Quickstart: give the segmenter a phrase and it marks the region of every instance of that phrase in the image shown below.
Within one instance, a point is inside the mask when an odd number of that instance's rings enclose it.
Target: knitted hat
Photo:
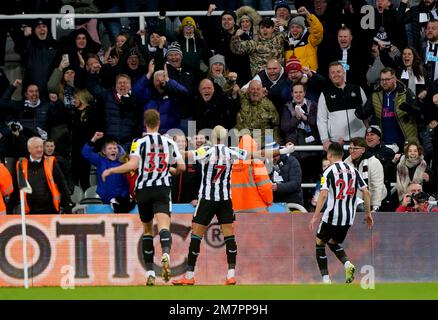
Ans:
[[[275,25],[274,21],[270,18],[267,17],[263,18],[261,22],[259,24],[260,27],[263,26],[270,28],[270,27],[274,27]]]
[[[174,52],[178,53],[182,56],[183,56],[183,52],[182,52],[180,44],[177,42],[173,42],[168,46],[166,54],[166,58],[167,56],[170,52]]]
[[[385,27],[380,27],[376,35],[373,40],[385,46],[387,46],[391,45],[391,43],[384,28]]]
[[[305,22],[305,18],[302,16],[297,16],[290,20],[289,24],[289,28],[294,24],[298,25],[304,29],[306,28]]]
[[[217,54],[213,56],[209,59],[209,63],[210,69],[214,63],[220,63],[224,65],[225,68],[225,57],[223,55]]]
[[[377,135],[381,138],[382,137],[382,133],[380,127],[376,125],[373,125],[368,128],[367,127],[366,133],[373,133]]]
[[[302,65],[300,61],[296,56],[292,56],[286,63],[286,68],[285,66],[286,71],[286,75],[290,73],[289,72],[293,70],[297,71],[301,71],[302,69]]]
[[[46,25],[48,27],[49,25],[47,21],[41,18],[38,19],[34,22],[33,27],[35,28],[40,25]]]
[[[223,16],[226,15],[231,15],[233,18],[236,24],[237,20],[237,17],[235,12],[231,10],[224,10],[222,14],[221,15],[221,20]]]
[[[277,9],[281,8],[285,8],[289,10],[290,12],[290,8],[287,1],[285,0],[279,0],[274,3],[274,10],[276,14]]]
[[[186,17],[182,20],[181,25],[182,28],[188,26],[192,26],[196,31],[196,25],[195,21],[192,17],[188,16]]]
[[[272,136],[267,135],[266,137],[265,135],[265,150],[275,150],[280,148],[281,147],[277,144]]]

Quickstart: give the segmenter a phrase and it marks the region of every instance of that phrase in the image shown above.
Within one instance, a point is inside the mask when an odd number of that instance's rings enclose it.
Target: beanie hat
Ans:
[[[381,138],[382,137],[382,133],[380,127],[376,125],[373,125],[368,128],[367,127],[366,133],[373,133],[377,135]]]
[[[292,56],[286,63],[286,68],[285,66],[286,74],[287,76],[291,70],[300,71],[302,70],[302,65],[300,61],[296,56]]]
[[[276,14],[277,9],[281,8],[285,8],[290,11],[290,8],[287,1],[285,0],[279,0],[274,3],[274,10]]]
[[[304,30],[306,28],[305,21],[304,17],[302,16],[297,16],[290,20],[289,24],[289,28],[294,24],[301,26]]]
[[[34,22],[33,27],[35,28],[40,25],[46,25],[48,27],[49,25],[47,21],[41,18],[38,19]]]
[[[179,53],[182,57],[183,55],[183,51],[182,53],[181,47],[179,43],[175,41],[170,44],[167,49],[166,56],[167,58],[167,56],[170,52],[174,52]]]
[[[274,27],[275,25],[274,21],[270,18],[267,17],[263,18],[261,22],[259,24],[260,27],[263,26],[270,28],[270,27]]]
[[[220,63],[224,65],[225,68],[225,59],[223,55],[217,54],[213,56],[209,59],[209,65],[211,69],[211,66],[215,63]]]
[[[181,22],[181,27],[183,28],[187,26],[192,26],[196,31],[196,25],[195,21],[192,17],[188,16],[184,18]]]
[[[235,24],[237,21],[237,16],[235,12],[231,10],[224,10],[222,14],[221,13],[221,18],[225,15],[230,15],[233,17]]]
[[[373,40],[385,46],[387,46],[391,45],[391,43],[384,28],[385,27],[380,27],[376,35]]]

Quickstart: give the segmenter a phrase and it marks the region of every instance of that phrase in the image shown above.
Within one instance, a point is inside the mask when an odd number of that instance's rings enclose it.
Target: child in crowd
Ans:
[[[128,182],[126,175],[120,174],[114,174],[107,178],[105,182],[102,179],[102,172],[106,169],[119,166],[124,163],[121,158],[125,153],[122,147],[118,145],[116,141],[109,139],[104,142],[100,153],[94,152],[93,149],[97,140],[103,138],[104,133],[100,132],[96,132],[91,140],[83,146],[82,153],[83,157],[96,167],[97,185],[97,193],[103,202],[111,205],[115,213],[127,213],[133,209],[136,203],[130,198]]]

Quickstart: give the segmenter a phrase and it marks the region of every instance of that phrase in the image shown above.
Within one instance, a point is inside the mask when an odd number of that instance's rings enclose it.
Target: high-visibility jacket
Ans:
[[[3,197],[5,197],[12,193],[13,189],[12,177],[8,169],[2,164],[0,164],[0,194],[1,192],[0,201],[0,214],[6,214],[6,206]]]
[[[53,204],[56,210],[59,211],[60,207],[61,195],[57,186],[54,180],[53,173],[54,163],[56,158],[52,156],[45,156],[42,161],[43,161],[44,170],[46,178],[47,183],[52,194]],[[27,181],[28,179],[28,166],[29,160],[26,158],[21,158],[17,163],[17,173],[20,168],[20,164],[23,171],[24,176]],[[27,195],[28,194],[24,193],[25,211],[27,214],[30,210],[28,206],[27,199]]]
[[[272,205],[273,199],[272,183],[268,175],[267,169],[262,161],[258,159],[251,159],[247,160],[239,160],[233,164],[231,178],[231,188],[233,209],[236,213],[241,212],[247,212],[268,213],[268,207]],[[257,151],[257,143],[248,135],[244,135],[239,142],[239,148],[252,152]]]

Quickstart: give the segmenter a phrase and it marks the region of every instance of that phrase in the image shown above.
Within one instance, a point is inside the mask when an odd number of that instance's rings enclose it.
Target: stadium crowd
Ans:
[[[75,19],[76,29],[56,40],[51,35],[49,20],[0,22],[0,64],[4,64],[5,39],[8,32],[21,59],[23,79],[10,79],[0,70],[0,157],[17,159],[28,156],[28,140],[35,136],[44,139],[45,155],[55,155],[68,189],[73,193],[75,184],[85,190],[90,188],[90,167],[97,166],[97,192],[104,203],[111,203],[117,213],[132,209],[132,174],[103,182],[99,177],[100,171],[126,162],[132,141],[143,133],[143,111],[157,109],[161,119],[160,133],[179,128],[185,135],[172,135],[181,150],[195,149],[209,142],[202,130],[220,125],[234,132],[250,131],[260,147],[284,145],[290,142],[297,146],[323,145],[325,151],[333,141],[349,147],[344,157],[357,168],[369,186],[373,211],[394,211],[400,206],[419,207],[408,186],[416,182],[431,197],[437,193],[438,159],[438,0],[370,0],[220,1],[207,5],[192,1],[184,4],[184,10],[208,10],[205,16],[168,17],[165,11],[181,9],[175,1],[46,1],[29,5],[24,1],[14,1],[15,7],[2,8],[4,14],[58,12],[64,4],[72,5],[78,13],[158,11],[158,17],[147,18],[147,28],[139,31],[137,19],[129,19],[129,25],[123,29],[119,19],[102,19],[103,24],[112,46],[105,48],[97,19]],[[298,203],[311,210],[313,190],[301,189],[301,182],[318,182],[324,153],[312,151],[297,151],[292,155],[282,155],[269,164],[274,201]],[[173,180],[172,201],[197,204],[197,192],[200,181],[199,164],[189,164],[186,171]],[[364,27],[361,8],[366,5],[374,6],[374,27]],[[7,200],[7,212],[12,214],[18,202],[17,191]],[[23,100],[12,100],[14,91],[21,87]],[[274,10],[274,17],[262,17],[258,11]],[[196,131],[190,130],[190,121],[196,121]],[[7,168],[15,175],[15,163]],[[142,45],[141,36],[146,36],[146,44]],[[224,11],[219,15],[212,14],[216,10]]]

